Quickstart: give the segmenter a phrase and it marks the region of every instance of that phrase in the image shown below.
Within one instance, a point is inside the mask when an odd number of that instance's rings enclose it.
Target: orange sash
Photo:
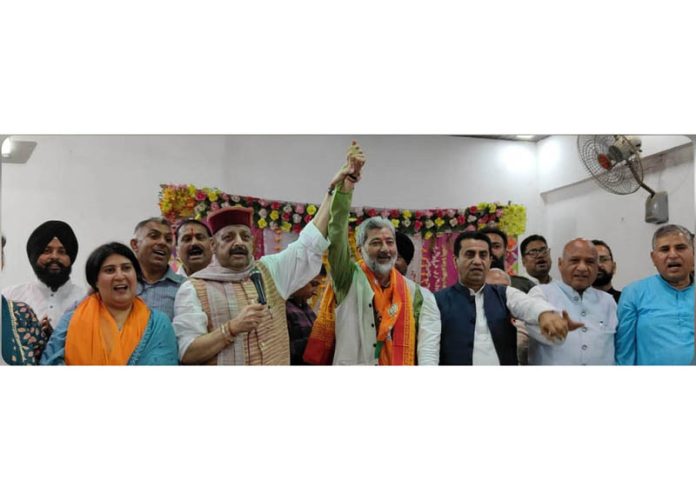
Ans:
[[[411,297],[405,280],[401,274],[392,267],[389,281],[390,285],[383,289],[373,271],[362,261],[360,265],[366,275],[374,293],[374,307],[379,317],[379,329],[377,333],[377,346],[380,365],[413,365],[415,356],[415,329]]]
[[[92,294],[77,307],[68,326],[65,349],[65,361],[67,365],[126,365],[133,352],[141,340],[152,312],[140,298],[135,299],[130,313],[120,333],[114,319],[97,294]]]
[[[383,291],[374,274],[362,261],[361,266],[366,275],[375,295],[374,300],[375,309],[381,317],[377,334],[378,358],[379,365],[415,365],[415,327],[413,305],[406,281],[394,268],[391,272],[389,287]],[[319,311],[307,344],[303,358],[306,363],[317,365],[326,365],[332,362],[335,345],[335,296],[332,287],[328,285],[322,298]]]

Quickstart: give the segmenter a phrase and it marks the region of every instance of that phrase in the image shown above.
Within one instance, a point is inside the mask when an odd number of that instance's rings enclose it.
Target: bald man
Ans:
[[[577,238],[567,243],[564,248],[562,256],[558,260],[558,267],[563,280],[535,286],[528,295],[543,298],[559,310],[566,310],[573,319],[584,324],[581,328],[569,333],[565,340],[560,342],[550,342],[546,337],[541,336],[536,325],[526,325],[530,336],[528,360],[530,365],[614,365],[614,340],[617,327],[617,310],[615,301],[610,294],[592,287],[598,272],[598,253],[594,244],[589,240]]]

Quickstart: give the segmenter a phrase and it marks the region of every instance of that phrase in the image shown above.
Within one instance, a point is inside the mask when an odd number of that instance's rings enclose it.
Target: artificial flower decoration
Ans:
[[[309,223],[318,210],[317,205],[276,200],[268,200],[225,193],[216,188],[198,188],[193,185],[184,185],[163,184],[159,196],[159,206],[164,217],[173,222],[185,218],[205,219],[209,212],[229,206],[241,206],[253,208],[255,225],[261,229],[269,229],[280,232],[290,232],[299,233],[305,225]],[[394,227],[407,234],[419,234],[427,240],[444,233],[471,231],[488,226],[497,226],[509,235],[519,235],[524,233],[526,228],[526,208],[520,205],[496,203],[481,203],[458,209],[450,208],[418,209],[420,210],[367,207],[356,207],[351,210],[349,224],[353,228],[367,218],[378,215],[388,218]]]

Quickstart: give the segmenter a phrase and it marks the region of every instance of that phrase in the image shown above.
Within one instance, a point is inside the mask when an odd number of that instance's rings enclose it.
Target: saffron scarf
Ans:
[[[390,273],[390,285],[383,290],[374,273],[363,261],[359,263],[374,293],[374,306],[379,318],[375,356],[380,365],[415,365],[415,325],[412,301],[405,278],[393,268]],[[331,364],[335,346],[335,294],[330,283],[326,288],[317,318],[313,326],[303,357],[305,362],[317,365]]]
[[[131,310],[120,333],[113,317],[97,294],[91,294],[76,309],[68,326],[65,350],[65,361],[67,365],[126,365],[143,336],[152,312],[141,298],[135,298]]]

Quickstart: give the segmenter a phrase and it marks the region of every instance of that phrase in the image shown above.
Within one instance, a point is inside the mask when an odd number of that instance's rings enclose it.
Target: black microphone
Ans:
[[[261,272],[256,268],[250,272],[250,278],[252,282],[253,282],[257,292],[258,296],[258,302],[263,305],[267,303],[263,279]]]

